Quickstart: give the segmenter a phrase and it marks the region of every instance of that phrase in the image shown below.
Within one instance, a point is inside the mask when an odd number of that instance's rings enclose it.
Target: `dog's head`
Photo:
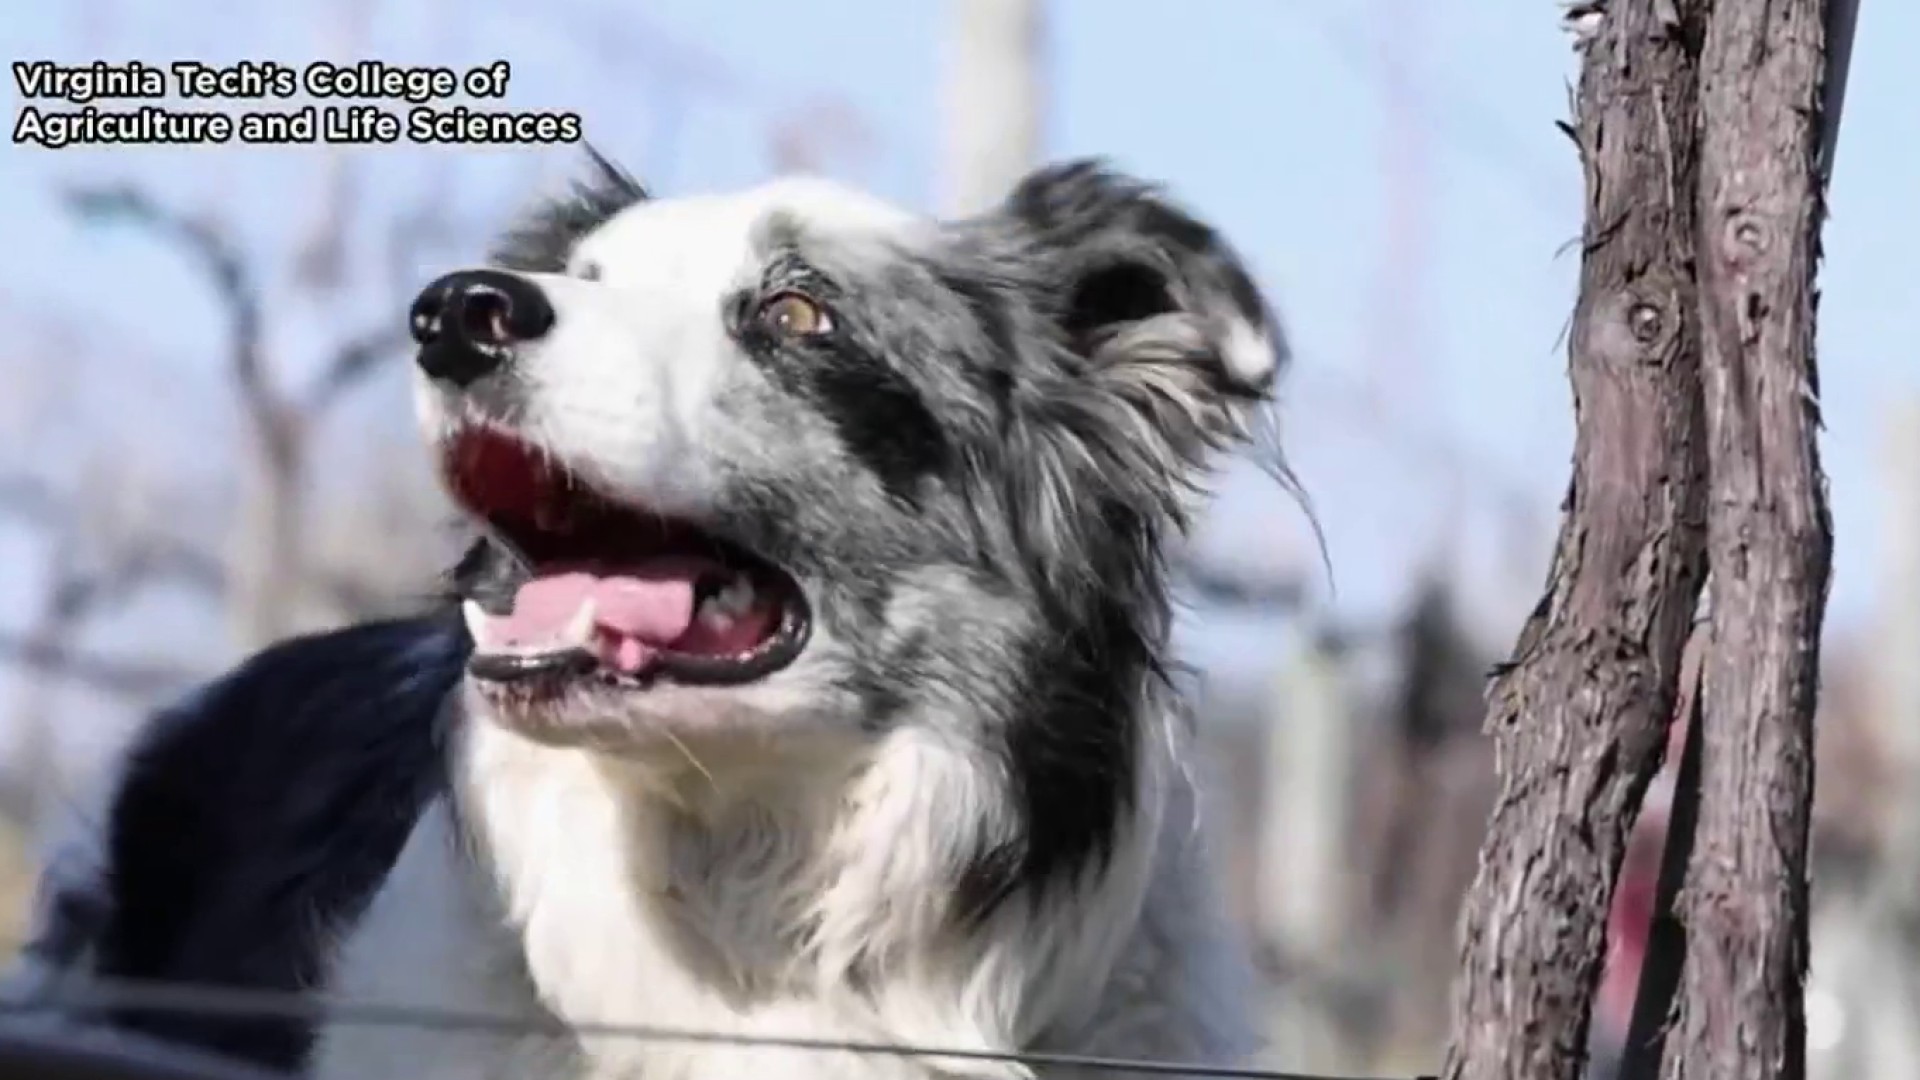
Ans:
[[[461,571],[475,647],[470,679],[493,720],[538,738],[637,755],[691,739],[769,754],[876,740],[903,723],[934,725],[972,749],[987,743],[1028,799],[1072,802],[1129,789],[1139,706],[1159,674],[1168,616],[1161,546],[1180,527],[1214,453],[1249,436],[1285,357],[1280,333],[1244,266],[1213,231],[1146,185],[1085,161],[1036,171],[995,210],[962,221],[925,220],[822,181],[786,180],[734,195],[656,200],[599,158],[594,179],[508,236],[493,264],[435,281],[414,304],[422,417],[453,497],[489,534]]]

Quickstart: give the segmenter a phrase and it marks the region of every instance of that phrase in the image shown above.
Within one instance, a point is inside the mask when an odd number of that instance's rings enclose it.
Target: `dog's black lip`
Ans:
[[[655,670],[681,684],[707,686],[739,685],[759,680],[792,664],[804,649],[810,635],[812,622],[808,606],[799,588],[792,588],[783,606],[781,621],[767,641],[744,657],[720,657],[664,652],[656,659]]]
[[[638,677],[605,672],[595,654],[583,649],[571,648],[529,654],[474,652],[467,663],[468,674],[480,681],[505,686],[597,676],[613,686],[629,689],[645,688],[663,677],[681,685],[718,687],[742,685],[762,679],[792,664],[805,649],[812,629],[811,611],[802,591],[796,585],[782,590],[785,595],[781,619],[773,634],[751,653],[733,658],[661,651]]]
[[[470,674],[484,681],[498,683],[514,683],[543,679],[590,674],[598,667],[598,658],[585,649],[565,649],[527,654],[476,652],[470,657],[467,667]]]

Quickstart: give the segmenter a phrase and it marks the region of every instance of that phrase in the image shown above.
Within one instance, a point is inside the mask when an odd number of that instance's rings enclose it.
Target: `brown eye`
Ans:
[[[821,336],[831,331],[833,322],[823,306],[804,294],[788,291],[769,298],[761,307],[758,317],[760,323],[769,333],[784,339],[800,339]]]

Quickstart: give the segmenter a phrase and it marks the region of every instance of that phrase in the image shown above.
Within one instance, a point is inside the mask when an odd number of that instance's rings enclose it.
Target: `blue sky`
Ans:
[[[1342,613],[1368,621],[1390,611],[1414,569],[1445,551],[1460,564],[1482,614],[1510,621],[1537,588],[1567,468],[1571,429],[1561,336],[1574,290],[1580,188],[1572,148],[1557,131],[1576,61],[1546,0],[1188,0],[1056,0],[1051,37],[1050,156],[1100,154],[1167,183],[1243,247],[1290,324],[1297,362],[1286,411],[1289,449],[1326,528]],[[591,136],[667,192],[748,184],[767,174],[767,116],[818,99],[849,107],[872,132],[871,153],[836,170],[890,197],[925,207],[935,192],[940,6],[928,0],[820,0],[803,6],[746,0],[657,0],[642,4],[508,5],[380,4],[366,42],[329,39],[325,5],[14,0],[0,34],[8,59],[308,59],[377,56],[398,62],[514,63],[508,106],[581,110]],[[0,160],[0,233],[13,257],[0,264],[0,318],[57,312],[131,348],[142,370],[112,382],[200,394],[196,403],[154,407],[147,389],[130,392],[145,408],[103,435],[137,456],[217,422],[218,320],[201,284],[147,240],[78,228],[58,210],[55,183],[76,178],[136,178],[189,206],[217,207],[268,241],[298,228],[319,157],[314,151],[252,148],[45,152],[12,148]],[[1832,624],[1860,628],[1875,610],[1886,403],[1920,393],[1920,364],[1909,320],[1920,304],[1910,253],[1920,249],[1920,93],[1902,44],[1920,40],[1920,5],[1870,2],[1861,20],[1826,242],[1821,323],[1825,440],[1838,537]],[[523,149],[373,151],[379,193],[410,191],[448,155],[459,153],[472,213],[482,215],[554,158]],[[1244,555],[1312,561],[1308,532],[1284,498],[1253,483],[1232,483],[1214,537]],[[16,534],[0,540],[0,590],[11,610],[32,586],[41,556]],[[1390,17],[1403,20],[1404,120],[1393,123],[1375,44]],[[301,315],[283,321],[282,345],[297,367],[315,323]],[[1418,227],[1390,246],[1390,207],[1398,204]],[[1365,385],[1382,385],[1386,420],[1357,404]],[[400,384],[388,380],[367,394],[398,403]]]

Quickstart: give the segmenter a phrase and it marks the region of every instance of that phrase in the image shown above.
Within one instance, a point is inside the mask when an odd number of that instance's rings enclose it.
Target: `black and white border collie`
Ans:
[[[412,304],[420,424],[450,496],[484,536],[454,574],[460,610],[307,637],[272,647],[156,719],[118,772],[96,861],[49,875],[38,957],[117,977],[326,992],[328,998],[544,1018],[544,1035],[121,1014],[118,1023],[331,1080],[581,1078],[691,1080],[1069,1076],[1019,1063],[700,1045],[551,1032],[619,1022],[737,1034],[1220,1063],[1251,1050],[1246,953],[1226,930],[1197,823],[1188,719],[1172,684],[1168,558],[1219,455],[1264,434],[1284,341],[1245,266],[1213,230],[1149,186],[1092,161],[1039,169],[993,210],[961,220],[926,220],[820,180],[788,179],[730,195],[656,200],[598,156],[592,178],[509,234],[489,264],[438,279]]]

